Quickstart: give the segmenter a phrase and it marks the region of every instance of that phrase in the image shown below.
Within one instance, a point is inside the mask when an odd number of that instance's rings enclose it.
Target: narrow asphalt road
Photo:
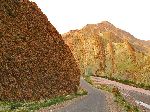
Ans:
[[[74,102],[73,102],[69,105],[58,110],[55,111],[58,112],[107,112],[107,108],[106,104],[105,95],[99,90],[93,87],[85,81],[82,78],[81,80],[81,87],[87,90],[88,91],[88,95],[83,98],[82,100],[78,100]]]
[[[149,105],[150,105],[150,95],[143,94],[139,92],[132,90],[134,91],[123,90],[125,91],[121,91],[123,92],[127,95],[128,95],[134,98],[135,100],[144,102],[145,103]]]
[[[92,77],[92,79],[95,83],[96,84],[101,83],[99,84],[104,84],[113,85],[119,88],[123,94],[127,97],[129,97],[136,101],[139,101],[144,103],[149,106],[149,108],[145,108],[149,110],[147,111],[150,112],[150,91],[149,90],[145,90],[141,88],[137,88],[132,86],[127,85],[117,82],[109,80],[104,78],[96,77]]]

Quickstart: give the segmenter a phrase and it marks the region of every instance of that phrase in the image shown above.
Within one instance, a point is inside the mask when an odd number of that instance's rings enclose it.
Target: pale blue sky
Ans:
[[[86,25],[87,24],[93,24],[99,23],[102,21],[108,21],[115,25],[115,26],[127,31],[134,35],[137,38],[144,40],[150,40],[150,0],[31,0],[37,3],[38,5],[47,16],[49,20],[56,28],[61,34],[69,31],[70,30],[79,29]]]

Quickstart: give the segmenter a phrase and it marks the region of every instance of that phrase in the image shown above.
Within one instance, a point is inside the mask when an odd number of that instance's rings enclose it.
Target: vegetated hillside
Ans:
[[[82,74],[89,75],[96,75],[105,76],[122,79],[125,80],[129,80],[133,81],[137,83],[145,83],[146,85],[150,85],[150,59],[149,50],[150,48],[148,42],[141,40],[137,39],[129,33],[120,29],[116,28],[115,26],[110,23],[106,21],[104,21],[104,22],[96,24],[89,24],[84,27],[80,30],[73,30],[67,33],[63,34],[63,38],[65,41],[70,47],[80,67]]]
[[[98,30],[102,32],[107,32],[107,31],[111,32],[114,36],[113,35],[114,39],[116,37],[119,39],[125,40],[126,39],[131,43],[134,45],[135,49],[136,49],[143,52],[148,53],[150,52],[150,42],[148,41],[141,40],[134,37],[134,36],[127,32],[118,28],[117,28],[112,24],[107,21],[103,21],[103,22],[96,24],[90,25],[90,24],[84,27],[83,29],[86,28],[84,29],[95,28],[93,29]]]
[[[8,100],[10,101],[15,100],[36,100],[50,98],[57,96],[68,94],[72,93],[77,91],[79,85],[80,77],[80,71],[72,54],[68,46],[64,42],[61,36],[54,27],[48,20],[47,18],[41,11],[36,4],[27,0],[0,0],[0,100],[4,101]]]

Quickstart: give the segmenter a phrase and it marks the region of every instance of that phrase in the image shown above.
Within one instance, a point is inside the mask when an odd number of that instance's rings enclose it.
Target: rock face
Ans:
[[[105,76],[110,77],[126,80],[131,80],[137,83],[143,83],[147,85],[150,85],[150,56],[150,52],[149,41],[143,41],[136,38],[134,36],[127,32],[115,27],[114,25],[106,21],[96,24],[89,24],[79,30],[72,30],[69,32],[62,35],[66,43],[70,48],[73,53],[75,58],[77,61],[80,68],[82,74],[89,75]]]
[[[37,6],[36,4],[31,2],[27,0],[0,0],[0,100],[10,100],[8,101],[17,100],[37,100],[41,99],[50,98],[75,92],[77,91],[79,85],[80,75],[80,71],[72,54],[68,46],[63,41],[61,36],[53,26],[48,20],[47,18]]]

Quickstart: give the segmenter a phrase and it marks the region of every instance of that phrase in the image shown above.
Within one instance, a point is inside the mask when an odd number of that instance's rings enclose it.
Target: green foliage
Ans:
[[[121,94],[118,88],[104,84],[99,84],[95,86],[96,88],[101,89],[107,91],[111,93],[113,93],[113,94],[115,98],[115,100],[114,101],[118,103],[126,112],[140,112],[140,111],[137,107],[132,105],[124,99],[124,98]]]
[[[93,72],[92,67],[87,67],[85,70],[85,75],[93,75]]]
[[[127,79],[123,80],[125,79],[120,79],[112,77],[104,76],[100,76],[100,77],[109,79],[110,80],[119,82],[125,84],[130,85],[136,87],[143,88],[147,90],[150,90],[150,85],[146,85],[145,83],[137,83],[131,80],[125,80]]]
[[[81,88],[77,91],[76,95],[78,96],[87,95],[87,93],[88,93],[85,89]]]
[[[60,96],[52,99],[48,99],[39,101],[29,102],[8,102],[0,101],[0,112],[32,112],[36,110],[39,110],[41,108],[48,107],[52,105],[58,104],[68,100],[72,100],[72,99],[77,97],[80,96],[88,94],[86,93],[88,92],[81,88],[76,92],[78,93],[68,95],[66,96]]]
[[[91,80],[90,76],[86,75],[85,77],[84,75],[84,79],[90,84],[93,85],[93,81]]]

